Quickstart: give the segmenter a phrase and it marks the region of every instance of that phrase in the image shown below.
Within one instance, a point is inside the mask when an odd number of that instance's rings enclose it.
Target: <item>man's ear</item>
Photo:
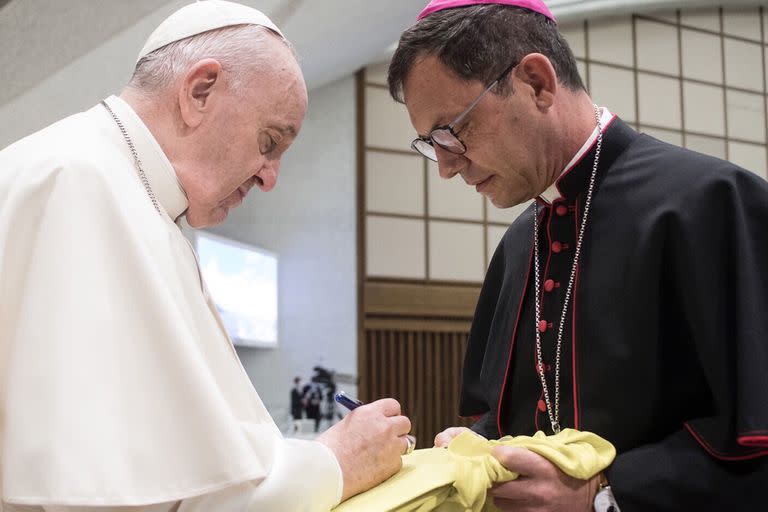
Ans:
[[[556,72],[549,58],[539,53],[533,53],[525,56],[516,68],[515,72],[518,79],[530,86],[532,98],[540,110],[547,110],[554,102],[554,97],[558,88],[558,81]]]
[[[222,76],[222,66],[217,60],[208,58],[200,61],[191,67],[183,78],[178,94],[181,116],[185,124],[191,128],[195,128],[200,125],[206,113],[209,112],[217,95],[223,89]]]

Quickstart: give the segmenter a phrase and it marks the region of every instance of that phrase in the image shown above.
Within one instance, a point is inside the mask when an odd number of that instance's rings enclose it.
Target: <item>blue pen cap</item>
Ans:
[[[343,390],[335,394],[335,401],[349,410],[352,410],[364,404],[362,402],[354,398],[348,396]]]

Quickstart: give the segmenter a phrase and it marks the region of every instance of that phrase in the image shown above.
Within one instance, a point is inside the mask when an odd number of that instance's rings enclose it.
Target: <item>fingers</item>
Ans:
[[[441,432],[435,437],[434,442],[435,447],[444,447],[448,445],[452,439],[456,437],[466,430],[471,430],[465,427],[450,427]]]
[[[397,416],[401,415],[401,408],[400,404],[397,400],[390,398],[385,398],[373,402],[368,405],[373,406],[382,411],[385,416]]]
[[[358,407],[347,415],[344,419],[316,439],[330,447],[339,462],[344,479],[343,498],[347,498],[374,486],[396,473],[402,466],[402,456],[409,448],[409,442],[405,437],[411,428],[411,421],[400,413],[400,404],[391,398]]]
[[[416,438],[411,435],[403,435],[402,438],[404,442],[405,446],[403,453],[405,455],[412,453],[416,446]]]
[[[508,446],[494,446],[492,453],[507,469],[519,474],[519,478],[494,486],[489,492],[499,510],[511,510],[525,512],[536,510],[591,510],[599,479],[587,480],[578,480],[563,473],[553,464],[543,457],[527,449]]]
[[[512,500],[501,498],[494,496],[493,498],[493,502],[497,509],[501,512],[526,512],[534,510],[540,510],[542,509],[527,506],[525,500],[517,500],[519,499]]]
[[[396,436],[403,436],[409,433],[411,429],[411,423],[408,417],[402,416],[396,416],[388,418],[388,419],[393,430]]]
[[[529,450],[522,448],[506,446],[495,446],[492,451],[492,455],[500,461],[506,468],[523,476],[534,477],[552,477],[555,470],[554,466],[546,459],[539,455]]]
[[[535,495],[529,481],[525,479],[518,479],[493,486],[489,491],[489,494],[494,497],[494,501],[500,509],[499,503],[501,500],[505,501],[509,504],[515,503],[519,505],[532,499]]]
[[[401,437],[411,431],[411,424],[410,419],[401,414],[401,407],[398,401],[391,398],[386,398],[375,401],[366,406],[360,407],[366,407],[370,410],[375,410],[382,414],[386,419],[390,429],[395,437]]]
[[[345,420],[352,421],[355,425],[361,423],[368,426],[369,431],[372,434],[371,428],[375,425],[386,430],[387,434],[393,437],[400,437],[410,432],[412,426],[409,418],[401,414],[401,410],[399,402],[390,398],[375,401],[369,404],[363,405],[351,412],[345,418]]]

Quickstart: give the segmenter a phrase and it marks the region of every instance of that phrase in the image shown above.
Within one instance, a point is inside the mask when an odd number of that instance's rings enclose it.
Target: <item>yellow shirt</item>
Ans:
[[[453,439],[447,449],[437,448],[418,450],[404,457],[402,470],[380,485],[347,501],[335,508],[333,512],[425,512],[429,511],[452,512],[488,512],[496,510],[491,499],[486,502],[487,490],[494,484],[516,479],[518,474],[507,470],[490,452],[495,445],[523,447],[548,459],[562,471],[575,478],[588,480],[609,466],[615,457],[615,449],[612,444],[593,433],[565,429],[558,434],[547,437],[543,432],[538,432],[532,437],[527,436],[505,437],[497,441],[485,439],[470,432],[465,432]]]

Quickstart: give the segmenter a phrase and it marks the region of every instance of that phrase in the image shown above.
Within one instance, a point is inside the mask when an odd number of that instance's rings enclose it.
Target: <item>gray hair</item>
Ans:
[[[585,90],[584,85],[578,71],[575,58],[568,44],[553,21],[541,14],[525,9],[503,5],[486,4],[440,11],[425,17],[403,33],[388,69],[388,83],[391,96],[398,102],[404,102],[403,91],[404,83],[417,59],[426,55],[434,55],[445,66],[463,80],[480,82],[486,85],[497,79],[504,69],[519,63],[524,56],[530,53],[541,53],[549,58],[561,83],[572,91]],[[492,93],[505,95],[511,92],[508,87],[508,80],[502,80]]]
[[[250,72],[268,62],[270,58],[266,43],[270,37],[277,37],[290,49],[294,57],[298,59],[294,48],[289,42],[266,27],[248,24],[226,27],[202,33],[171,43],[156,50],[143,57],[136,65],[133,75],[129,82],[128,87],[144,93],[155,93],[168,87],[189,69],[195,63],[203,59],[212,58],[219,62],[228,78],[228,85],[235,90],[240,90],[246,82]]]

